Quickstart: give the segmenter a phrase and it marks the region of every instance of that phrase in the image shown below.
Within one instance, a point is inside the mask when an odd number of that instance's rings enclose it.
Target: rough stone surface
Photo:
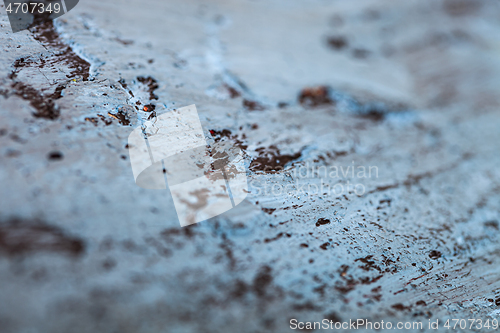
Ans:
[[[367,319],[400,322],[450,319],[500,319],[500,210],[500,115],[500,2],[486,0],[328,1],[110,1],[86,0],[62,18],[13,35],[4,8],[0,6],[0,237],[0,332],[288,332],[291,317],[303,321]],[[134,182],[126,146],[129,133],[149,118],[189,104],[196,104],[208,140],[230,140],[246,151],[250,192],[246,202],[219,217],[181,229],[169,191],[142,190]],[[333,167],[374,167],[371,177],[329,174]],[[322,190],[337,185],[345,190],[337,195]]]

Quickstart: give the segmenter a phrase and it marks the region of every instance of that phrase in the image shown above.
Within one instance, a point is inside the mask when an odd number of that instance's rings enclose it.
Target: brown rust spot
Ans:
[[[259,156],[253,159],[250,165],[250,170],[255,171],[262,171],[268,173],[275,173],[283,170],[286,165],[299,159],[302,155],[301,151],[291,155],[281,154],[279,149],[275,146],[271,146],[267,148],[262,147],[257,149]]]
[[[306,107],[316,107],[324,105],[330,105],[334,103],[330,96],[330,88],[327,86],[318,86],[316,87],[311,87],[305,88],[300,92],[298,100],[299,100],[299,103]]]

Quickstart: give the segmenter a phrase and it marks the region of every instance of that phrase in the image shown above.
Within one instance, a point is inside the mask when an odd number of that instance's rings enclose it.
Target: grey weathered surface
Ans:
[[[0,184],[0,327],[3,332],[288,332],[290,317],[306,322],[328,318],[344,321],[360,318],[390,321],[423,321],[452,318],[500,318],[500,286],[499,276],[500,134],[500,7],[497,1],[312,1],[306,4],[299,1],[135,1],[113,2],[86,0],[64,17],[39,29],[11,34],[4,8],[0,6]],[[247,201],[224,215],[187,228],[180,228],[169,192],[144,190],[135,185],[126,148],[128,133],[152,113],[137,110],[153,102],[157,114],[196,103],[208,139],[212,130],[246,147],[251,191]],[[301,167],[376,166],[379,177],[330,178],[315,174],[299,175]],[[315,191],[289,191],[296,185],[344,184],[348,181],[363,185],[367,193],[334,196]],[[331,103],[314,107],[298,103],[301,89],[322,85],[331,86]],[[258,162],[271,162],[290,160],[282,172],[270,173],[259,171]],[[290,186],[276,194],[262,193],[265,185]],[[260,147],[276,153],[274,145],[282,156],[268,159]],[[315,225],[319,219],[328,219],[331,223]]]

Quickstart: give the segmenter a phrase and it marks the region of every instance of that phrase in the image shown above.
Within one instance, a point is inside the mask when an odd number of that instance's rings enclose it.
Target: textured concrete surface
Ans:
[[[496,1],[449,0],[445,1],[211,1],[108,1],[86,0],[62,18],[13,35],[4,8],[0,5],[0,184],[0,332],[288,332],[291,317],[303,321],[367,319],[396,322],[456,319],[500,319],[500,223],[499,116],[500,98],[500,4]],[[160,114],[196,103],[208,142],[228,140],[242,148],[246,155],[250,193],[245,203],[219,217],[180,229],[170,191],[143,190],[134,184],[126,142],[131,130]],[[360,168],[373,169],[371,176],[359,174]]]

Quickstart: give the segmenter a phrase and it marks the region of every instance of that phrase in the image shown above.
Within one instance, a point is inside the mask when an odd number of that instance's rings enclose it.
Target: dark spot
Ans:
[[[434,250],[429,253],[429,258],[434,259],[432,260],[436,260],[439,259],[442,255],[442,253],[438,251]]]
[[[244,99],[243,101],[243,105],[247,110],[252,111],[262,111],[265,109],[263,105],[262,105],[256,101],[255,101]]]
[[[237,89],[233,87],[228,84],[224,83],[223,86],[229,93],[230,97],[231,98],[233,99],[241,96],[241,94]]]
[[[295,161],[301,157],[303,153],[299,152],[292,155],[282,155],[279,149],[275,146],[271,146],[267,149],[262,147],[257,149],[259,156],[253,159],[250,165],[250,170],[255,171],[263,171],[267,173],[275,173],[283,170],[286,165],[291,162]]]
[[[330,220],[329,219],[321,218],[316,222],[316,227],[320,227],[318,226],[323,225],[330,224]]]
[[[61,93],[64,88],[62,85],[58,87],[53,94],[42,94],[41,92],[30,86],[20,82],[16,82],[12,84],[13,91],[15,95],[29,102],[30,104],[36,111],[32,116],[39,118],[43,118],[51,120],[55,120],[59,117],[60,113],[59,107],[55,104],[55,100],[59,99],[62,97]]]
[[[334,49],[339,50],[343,49],[348,46],[348,43],[345,37],[339,36],[332,36],[327,38],[327,42],[330,47]]]
[[[63,155],[60,151],[53,151],[48,154],[48,159],[51,161],[60,161],[62,160],[64,156]]]
[[[158,96],[154,94],[154,91],[159,88],[159,86],[156,80],[150,76],[146,77],[139,76],[138,78],[137,76],[137,80],[148,87],[148,90],[150,94],[150,100],[158,100]]]
[[[284,102],[279,102],[278,104],[278,108],[282,109],[287,107],[288,105],[288,103]]]
[[[122,77],[118,82],[119,82],[124,89],[127,89],[128,86],[126,82]]]
[[[263,211],[266,213],[271,215],[276,209],[277,208],[262,208],[262,212]]]
[[[327,249],[330,244],[330,243],[327,242],[321,245],[320,246],[321,249],[326,250],[327,250]]]
[[[419,306],[427,306],[427,303],[425,301],[421,300],[420,300],[416,302],[416,305]]]
[[[120,124],[126,126],[130,125],[130,120],[128,116],[124,110],[120,108],[116,114],[111,114],[113,113],[108,112],[108,116],[113,117],[111,118],[117,119]]]
[[[211,130],[209,131],[212,137],[214,137],[214,140],[216,143],[221,141],[225,138],[227,138],[233,140],[236,147],[240,148],[242,151],[246,150],[248,146],[244,144],[244,142],[239,139],[237,135],[232,135],[232,131],[225,129],[221,130]],[[241,139],[246,139],[243,135]]]
[[[114,39],[114,40],[126,46],[131,45],[135,42],[132,40],[124,40],[117,37],[115,38]]]
[[[156,108],[157,107],[153,104],[149,104],[147,105],[146,105],[143,107],[143,111],[147,112],[151,112],[155,110]]]
[[[26,220],[14,218],[6,222],[0,223],[0,253],[4,253],[11,256],[16,255],[20,255],[37,252],[45,252],[64,253],[72,255],[81,255],[84,251],[85,246],[83,241],[79,238],[68,236],[58,227],[52,226],[38,220]]]
[[[498,297],[495,301],[495,305],[498,306],[500,306],[500,297]]]
[[[249,290],[249,286],[244,282],[240,280],[236,280],[235,284],[232,289],[231,291],[231,295],[235,298],[240,298],[244,296]]]
[[[335,323],[340,322],[342,322],[341,318],[334,312],[330,312],[332,313],[326,314],[324,318]]]
[[[272,270],[269,266],[263,266],[258,273],[253,282],[253,289],[255,293],[256,293],[258,297],[263,297],[266,295],[268,287],[270,286],[273,280],[273,278],[271,274]]]
[[[278,235],[273,238],[266,238],[264,239],[264,243],[268,243],[279,239],[282,237],[283,237],[284,234],[283,233],[279,233]]]
[[[484,222],[484,225],[487,227],[494,228],[492,229],[499,230],[499,222],[495,220],[491,220],[491,221]]]
[[[397,304],[395,304],[390,307],[392,308],[399,311],[411,310],[411,306],[404,306],[403,304],[399,303]]]
[[[300,247],[304,248],[308,248],[310,246],[307,244],[303,243],[299,245],[301,246]]]
[[[334,103],[330,97],[330,88],[326,86],[319,86],[317,87],[311,87],[305,88],[300,92],[298,100],[299,100],[299,103],[306,107],[315,107],[323,105],[329,105]]]

